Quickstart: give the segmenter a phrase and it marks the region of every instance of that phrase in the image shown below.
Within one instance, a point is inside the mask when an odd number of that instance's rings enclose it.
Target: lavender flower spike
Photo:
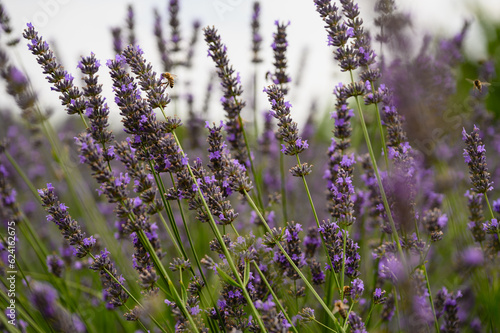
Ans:
[[[92,264],[89,268],[96,271],[99,271],[101,277],[101,281],[103,288],[106,292],[106,299],[109,304],[116,307],[123,305],[127,300],[129,296],[122,287],[123,283],[124,285],[125,280],[122,276],[118,276],[117,271],[114,264],[109,257],[110,253],[105,248],[100,254],[95,256],[94,262]],[[118,281],[119,283],[115,282]]]
[[[483,231],[487,233],[488,234],[499,234],[500,232],[500,225],[497,219],[491,219],[491,221],[486,222],[488,223],[483,223]]]
[[[166,92],[166,87],[161,83],[162,79],[156,76],[156,72],[152,71],[152,65],[146,62],[146,60],[143,55],[144,53],[139,46],[131,46],[129,45],[122,53],[128,65],[130,65],[132,71],[139,79],[142,90],[146,92],[148,98],[149,104],[153,109],[158,108],[165,108],[170,101]]]
[[[273,42],[271,46],[274,52],[274,63],[275,73],[270,76],[274,84],[279,85],[283,89],[283,93],[286,95],[288,91],[286,84],[292,81],[286,72],[287,68],[287,64],[286,51],[288,46],[286,29],[289,24],[281,23],[279,21],[275,21],[275,25],[277,26],[277,32],[273,33]]]
[[[271,85],[263,90],[268,94],[268,99],[272,107],[270,114],[278,120],[279,129],[277,135],[286,143],[282,145],[281,152],[286,155],[297,155],[309,147],[307,140],[302,140],[298,133],[297,123],[291,120],[290,111],[291,106],[290,102],[284,100],[285,91],[277,85]],[[307,163],[300,163],[290,169],[290,173],[295,177],[304,177],[312,172],[312,166]]]
[[[284,91],[276,85],[272,85],[264,89],[268,96],[268,99],[271,104],[272,109],[271,113],[273,117],[277,119],[279,128],[278,133],[286,144],[282,145],[282,153],[292,156],[300,153],[309,147],[307,140],[302,140],[298,133],[297,123],[293,121],[290,116],[290,110],[291,106],[290,102],[284,100]]]
[[[485,193],[493,189],[492,184],[490,181],[490,174],[488,170],[486,162],[485,147],[479,135],[479,130],[475,125],[473,130],[469,135],[463,128],[462,134],[462,138],[466,145],[463,155],[469,167],[469,172],[474,191],[478,193]]]
[[[252,50],[253,52],[252,63],[258,63],[263,62],[259,55],[259,52],[261,47],[262,37],[259,32],[260,24],[259,20],[260,14],[260,9],[261,9],[259,0],[253,3],[253,11],[251,24],[252,30]]]
[[[78,222],[71,218],[67,210],[69,208],[64,204],[59,202],[57,196],[54,192],[54,187],[49,183],[46,188],[38,190],[38,192],[42,201],[42,205],[49,215],[47,215],[47,221],[56,223],[55,224],[59,227],[64,237],[74,248],[74,254],[79,258],[85,257],[92,249],[96,242],[96,239],[92,236],[85,238],[85,234],[82,230]]]
[[[68,114],[82,114],[86,107],[79,89],[73,85],[73,76],[66,71],[61,65],[57,63],[54,53],[50,49],[48,43],[38,36],[38,32],[34,28],[32,24],[28,22],[27,27],[23,33],[23,37],[31,42],[28,45],[29,50],[37,57],[37,62],[42,66],[44,75],[48,73],[47,80],[55,86],[51,89],[63,94],[60,97],[63,106],[65,106]]]
[[[246,146],[244,141],[242,125],[239,119],[241,111],[246,104],[241,98],[243,91],[239,74],[235,75],[235,71],[229,63],[226,46],[222,44],[221,39],[217,31],[214,27],[205,27],[204,32],[205,40],[209,47],[208,54],[216,64],[218,76],[222,81],[221,83],[224,96],[221,99],[222,105],[226,113],[227,121],[226,120],[227,139],[235,153],[236,158],[243,164],[246,164],[247,158]]]
[[[86,114],[90,121],[90,126],[89,131],[94,139],[104,145],[110,142],[114,137],[112,133],[108,128],[108,122],[109,108],[104,97],[101,96],[102,90],[102,84],[98,84],[98,77],[97,73],[101,63],[96,58],[94,52],[88,57],[82,57],[77,67],[80,69],[85,76],[84,80],[87,86],[83,88],[83,95],[87,98],[86,105]]]
[[[179,0],[170,0],[168,8],[169,16],[170,16],[169,23],[171,30],[171,40],[172,46],[170,51],[174,53],[181,50],[180,43],[181,39],[179,25],[180,27],[180,23],[178,18],[179,10]]]

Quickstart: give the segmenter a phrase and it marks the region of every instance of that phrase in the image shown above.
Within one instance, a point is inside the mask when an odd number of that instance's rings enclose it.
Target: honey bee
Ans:
[[[490,86],[491,84],[487,82],[483,82],[478,79],[473,80],[469,79],[465,79],[468,81],[473,84],[474,90],[476,90],[476,89],[480,92],[482,92],[482,87],[485,86]]]
[[[349,308],[349,306],[343,302],[339,300],[334,303],[334,308],[332,311],[333,315],[334,314],[338,312],[345,320],[347,317],[347,311]]]
[[[160,77],[162,81],[164,79],[167,81],[162,83],[166,84],[165,83],[168,85],[172,88],[174,87],[174,81],[177,76],[168,72],[164,72],[166,73],[162,73]]]

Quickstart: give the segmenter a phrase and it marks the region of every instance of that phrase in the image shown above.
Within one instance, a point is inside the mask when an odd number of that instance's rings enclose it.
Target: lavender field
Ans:
[[[358,332],[500,332],[500,151],[500,87],[496,75],[500,59],[500,23],[469,18],[453,34],[415,32],[411,14],[399,9],[397,0],[375,0],[369,8],[352,0],[309,0],[308,9],[317,22],[306,30],[324,41],[324,56],[290,44],[292,20],[267,21],[266,8],[273,6],[263,1],[244,2],[247,20],[239,22],[250,33],[229,44],[214,20],[201,17],[193,22],[181,22],[181,11],[191,10],[179,0],[165,1],[150,9],[152,21],[137,20],[138,2],[129,4],[119,26],[100,32],[112,38],[110,59],[84,44],[81,58],[62,61],[58,51],[65,46],[45,35],[43,25],[24,21],[24,30],[14,29],[8,1],[0,1],[0,323],[1,332]],[[470,56],[465,46],[469,34],[479,26],[483,28],[481,60]],[[234,2],[212,1],[219,14],[235,6]],[[149,41],[141,40],[138,27],[148,24]],[[245,59],[231,57],[245,47]],[[306,75],[313,66],[323,77]],[[56,101],[55,107],[46,105],[46,100]]]

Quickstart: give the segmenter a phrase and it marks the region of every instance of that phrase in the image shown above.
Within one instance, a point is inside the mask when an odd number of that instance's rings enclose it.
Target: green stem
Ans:
[[[35,198],[37,198],[40,203],[42,201],[39,197],[37,190],[32,183],[25,173],[23,169],[18,165],[16,161],[10,154],[6,149],[3,153],[9,161],[19,175],[23,180],[30,190]]]
[[[250,148],[247,137],[245,129],[243,125],[243,121],[240,114],[239,116],[238,114],[238,120],[243,136],[250,165],[254,180],[255,188],[257,193],[257,197],[260,208],[262,212],[264,211],[264,207],[262,199],[261,191],[256,171],[255,170]]]
[[[183,256],[183,258],[187,260],[187,256],[183,246],[182,245],[182,241],[175,220],[169,201],[165,197],[165,188],[162,180],[160,174],[154,171],[155,169],[153,166],[151,161],[149,161],[149,166],[154,176],[158,189],[160,189],[160,197],[162,201],[170,223],[173,233],[166,223],[166,222],[161,214],[157,214],[159,215],[166,230],[178,251],[179,255]],[[170,174],[172,178],[172,182],[174,183],[172,174]],[[144,151],[146,149],[143,147]]]
[[[369,328],[370,318],[371,320],[371,315],[375,306],[374,302],[372,300],[370,307],[369,314],[368,312],[367,319],[365,321],[365,325],[367,329]],[[373,297],[372,298],[373,300]]]
[[[184,258],[186,259],[188,258],[184,250],[177,226],[175,222],[171,207],[169,203],[164,196],[165,188],[162,181],[160,176],[158,174],[158,187],[162,189],[161,194],[162,201],[164,202],[165,207],[168,207],[167,211],[172,227],[180,245],[180,249]],[[180,200],[177,200],[181,215],[184,227],[185,228],[189,243],[198,268],[201,276],[206,286],[208,286],[208,282],[202,269],[190,234]],[[179,141],[176,134],[172,133],[175,139],[178,146],[181,150],[183,157],[185,157],[184,151],[183,151]],[[211,292],[208,291],[211,302],[215,305],[215,301]],[[163,107],[160,107],[160,110],[163,115],[165,119],[168,119],[166,115]],[[170,174],[172,183],[175,189],[175,182],[172,174]],[[195,178],[188,164],[188,168],[193,179]],[[217,313],[220,319],[221,317],[220,313],[217,307],[215,308]],[[215,235],[214,227],[210,224],[211,228]],[[194,271],[191,266],[190,269],[194,276]],[[212,325],[211,319],[209,319],[210,325]],[[153,170],[155,168],[150,168]]]
[[[294,280],[294,284],[295,300],[296,311],[298,314],[299,310],[299,307],[297,293],[297,287],[296,280]]]
[[[169,201],[165,197],[165,188],[160,175],[155,172],[153,172],[157,185],[160,190],[160,195],[169,219],[171,226],[175,227],[174,232],[169,228],[162,214],[158,214],[163,224],[179,255],[183,257],[186,261],[189,259],[183,245],[182,244],[179,231],[177,227]],[[183,223],[193,255],[203,281],[207,287],[208,286],[208,282],[202,269],[188,228],[180,200],[177,200]],[[208,322],[213,331],[214,325],[213,320],[207,316]],[[210,305],[215,304],[212,293],[208,292],[211,301]],[[193,267],[188,268],[193,276],[196,275]],[[200,295],[200,299],[203,305],[205,302],[205,298]],[[175,182],[171,173],[170,174],[172,183],[175,188]],[[219,311],[216,306],[216,311],[220,317]],[[151,166],[150,164],[151,170],[155,170]]]
[[[334,332],[338,332],[336,331],[324,324],[315,319],[313,319],[314,322],[318,324],[324,328],[329,329],[327,330]]]
[[[285,179],[284,158],[284,154],[280,154],[280,169],[281,187],[282,207],[283,216],[285,224],[290,220],[288,220],[287,207],[287,203],[286,186]],[[280,142],[283,143],[283,141],[281,138]]]
[[[384,158],[386,165],[387,170],[389,170],[388,152],[387,149],[385,140],[385,136],[382,124],[380,112],[378,103],[375,103],[376,113],[377,122],[378,128],[380,134],[380,138],[383,149],[384,154]],[[372,92],[375,92],[375,86],[373,81],[370,81]]]
[[[153,171],[153,175],[158,188],[160,193],[160,197],[164,206],[172,229],[170,229],[165,220],[162,214],[158,214],[163,225],[175,247],[179,255],[184,257],[184,259],[188,259],[182,246],[182,242],[180,241],[180,237],[178,233],[170,204],[166,199],[164,194],[165,190],[162,179],[159,174]],[[150,161],[150,169],[153,170],[152,166]]]
[[[376,284],[378,277],[378,269],[380,258],[377,258],[373,267],[376,268],[372,270],[374,270],[373,281],[373,290],[375,290]],[[383,244],[386,233],[381,233],[379,244],[380,247]],[[371,312],[366,321],[365,321],[367,329],[369,327],[369,325],[368,327],[371,317]],[[374,303],[373,297],[371,297],[371,309],[373,309]]]
[[[241,237],[240,236],[238,232],[233,223],[230,224],[230,225],[232,229],[237,237]]]
[[[393,291],[395,306],[396,317],[397,319],[398,332],[401,332],[401,324],[400,319],[399,306],[398,295],[396,286],[393,286]]]
[[[392,232],[392,236],[395,241],[402,261],[405,266],[405,259],[395,224],[392,215],[385,191],[382,183],[373,149],[364,118],[363,111],[360,104],[359,98],[360,97],[356,95],[355,97],[358,113],[364,136],[367,146],[372,164],[377,180],[378,185],[387,217],[389,220]],[[352,69],[350,72],[351,81],[354,85],[354,79]]]
[[[332,268],[328,274],[328,278],[326,286],[326,291],[325,300],[328,305],[332,299],[332,295],[333,277],[335,276],[336,281],[338,281],[337,277],[333,270]],[[328,313],[329,312],[324,311],[324,319],[327,325],[329,325],[330,316],[329,318]]]
[[[426,268],[425,264],[426,263],[422,264],[422,269],[423,269],[426,281],[426,285],[429,295],[429,300],[430,302],[433,315],[435,327],[436,329],[436,333],[440,333],[440,329],[437,317],[435,311],[430,285]]]
[[[314,204],[312,199],[311,194],[308,187],[307,182],[304,175],[302,175],[302,179],[306,193],[308,197],[309,203],[311,207],[316,223],[319,228],[320,225],[319,220]],[[295,155],[298,163],[298,166],[301,167],[302,165],[298,154]]]
[[[160,190],[160,196],[164,205],[168,217],[173,230],[173,232],[168,226],[162,214],[158,214],[163,224],[179,255],[183,257],[186,260],[190,260],[189,259],[183,245],[177,225],[169,202],[165,197],[165,187],[162,179],[159,173],[155,172],[151,161],[149,161],[149,166],[153,173],[157,186]],[[192,240],[181,203],[178,198],[177,201],[181,215],[181,217],[195,261],[205,285],[208,286],[208,282],[202,269]],[[175,189],[175,181],[172,173],[170,173],[171,181]],[[211,300],[211,305],[215,304],[212,294],[209,291],[209,296]],[[213,328],[213,321],[207,317],[210,326]],[[193,276],[195,276],[194,268],[190,267],[190,271]],[[216,308],[217,313],[219,313],[218,309]],[[202,302],[203,298],[201,298]]]

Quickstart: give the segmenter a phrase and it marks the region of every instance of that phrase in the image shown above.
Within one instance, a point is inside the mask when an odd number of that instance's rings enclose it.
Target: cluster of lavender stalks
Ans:
[[[95,53],[80,58],[77,68],[84,84],[80,85],[58,61],[50,47],[29,22],[22,35],[51,86],[67,113],[80,119],[56,130],[48,120],[51,113],[41,106],[25,72],[14,64],[7,51],[18,43],[4,7],[0,2],[0,72],[8,94],[16,101],[19,110],[2,112],[0,155],[0,199],[2,224],[0,244],[0,302],[6,310],[0,325],[6,332],[495,332],[500,326],[496,297],[500,297],[499,234],[500,199],[492,202],[488,195],[494,191],[493,177],[487,169],[484,137],[495,138],[494,123],[483,106],[488,90],[471,90],[470,105],[483,111],[463,122],[463,144],[457,149],[448,147],[447,154],[424,154],[412,146],[402,110],[407,99],[397,82],[407,72],[433,72],[431,81],[441,81],[441,93],[420,93],[419,106],[441,105],[434,115],[438,120],[446,110],[446,98],[456,93],[453,71],[463,61],[460,50],[468,25],[454,38],[442,40],[437,51],[428,50],[428,39],[417,56],[386,62],[374,52],[370,35],[365,31],[358,7],[352,0],[315,0],[310,3],[324,23],[328,44],[341,71],[349,74],[350,81],[332,85],[336,105],[331,112],[333,135],[329,148],[316,133],[313,113],[302,131],[291,116],[292,107],[288,94],[293,87],[287,64],[287,28],[290,23],[277,22],[272,38],[273,64],[265,76],[268,82],[263,91],[257,87],[261,61],[260,2],[253,3],[251,60],[254,65],[253,122],[243,118],[246,103],[240,76],[229,62],[226,49],[215,27],[203,27],[203,36],[221,86],[225,121],[206,122],[213,87],[210,81],[203,112],[194,111],[193,94],[178,94],[179,84],[167,81],[159,73],[191,69],[201,23],[195,21],[191,40],[182,40],[179,19],[179,0],[168,1],[169,39],[165,39],[160,12],[155,10],[155,34],[162,64],[158,69],[148,62],[134,34],[135,21],[133,7],[129,5],[126,27],[113,29],[115,57],[102,64]],[[392,0],[379,0],[376,5],[378,34],[374,38],[385,51],[401,36],[396,32],[405,21]],[[9,310],[9,262],[16,268],[15,317]],[[109,104],[103,95],[99,75],[111,76],[115,101]],[[109,129],[109,110],[119,110],[124,133],[116,134]],[[265,94],[269,102],[262,121],[257,111],[257,94]],[[465,165],[451,166],[462,150],[471,180],[459,176]],[[176,106],[188,105],[187,119],[183,123]],[[456,180],[445,186],[438,179],[455,172]],[[491,62],[483,66],[492,78]],[[17,234],[9,238],[13,220]],[[471,122],[486,126],[483,132]]]

